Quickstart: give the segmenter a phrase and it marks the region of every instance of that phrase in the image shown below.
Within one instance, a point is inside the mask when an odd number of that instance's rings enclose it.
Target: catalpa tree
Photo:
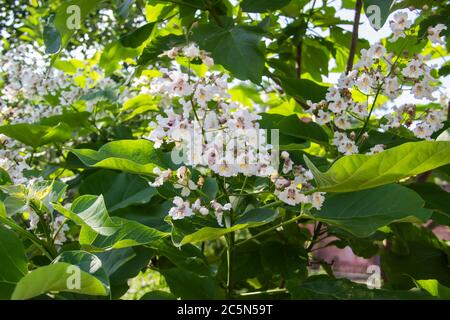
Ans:
[[[449,28],[450,7],[446,1],[401,0],[397,1],[363,0],[322,1],[288,0],[140,0],[132,1],[98,0],[10,1],[0,10],[0,111],[0,299],[237,299],[250,298],[299,299],[450,299],[449,243],[450,197]],[[335,274],[336,266],[319,255],[323,248],[350,248],[355,255],[373,261],[363,282]]]

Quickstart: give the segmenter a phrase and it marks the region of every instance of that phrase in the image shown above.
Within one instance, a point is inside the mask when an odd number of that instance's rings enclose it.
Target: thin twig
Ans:
[[[347,63],[347,73],[349,73],[352,69],[357,46],[360,18],[362,7],[362,0],[357,0],[355,7],[355,12],[351,43],[349,55]]]

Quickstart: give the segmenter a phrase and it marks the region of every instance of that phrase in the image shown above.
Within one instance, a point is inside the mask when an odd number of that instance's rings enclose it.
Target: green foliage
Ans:
[[[262,36],[261,30],[254,28],[237,26],[233,26],[226,28],[212,24],[208,25],[201,25],[194,29],[193,39],[198,43],[201,48],[211,53],[216,63],[223,65],[227,69],[236,77],[243,80],[249,80],[260,84],[264,69],[264,56],[259,44]]]
[[[374,87],[385,76],[398,80],[399,93],[426,82],[437,92],[446,92],[441,83],[450,70],[448,59],[450,28],[441,30],[444,41],[440,45],[428,40],[430,27],[449,24],[450,10],[446,1],[403,0],[323,1],[291,0],[241,0],[233,3],[228,0],[152,0],[144,1],[62,0],[48,1],[34,0],[26,4],[14,0],[2,4],[11,17],[0,20],[0,92],[2,99],[0,106],[0,299],[130,299],[153,300],[192,299],[450,299],[449,243],[434,235],[435,226],[448,231],[450,223],[450,159],[449,120],[440,122],[425,139],[416,132],[417,125],[447,118],[446,101],[432,101],[410,106],[401,115],[396,101],[386,91],[386,86]],[[235,132],[247,126],[278,131],[279,141],[267,131],[267,141],[277,151],[290,151],[274,157],[274,171],[242,172],[221,175],[212,161],[218,155],[208,154],[203,165],[172,162],[171,157],[186,136],[181,130],[191,125],[194,117],[202,126],[195,134],[203,146],[207,134],[223,130],[232,119]],[[354,10],[359,4],[375,31],[387,24],[389,15],[414,6],[416,18],[395,42],[390,36],[379,40],[387,52],[374,60],[373,39],[356,38],[358,25],[338,17],[340,8]],[[350,248],[357,257],[380,260],[381,288],[371,290],[362,278],[358,283],[341,277],[336,266],[321,259],[322,248]],[[367,92],[362,85],[339,86],[338,93],[348,105],[326,122],[320,116],[332,110],[332,78],[367,59],[374,63],[374,74],[368,65],[348,73],[357,84],[367,72],[373,82]],[[409,77],[403,72],[412,59],[420,59],[429,54],[432,60],[421,68],[426,74]],[[342,135],[348,137],[352,155],[345,155],[336,140]],[[347,114],[349,125],[338,125],[337,116]],[[367,113],[355,111],[362,103],[368,103]],[[242,150],[233,147],[232,155],[240,157]],[[207,122],[214,123],[215,129],[205,128]]]
[[[0,133],[10,137],[34,148],[35,148],[52,143],[58,143],[68,141],[72,136],[71,131],[69,126],[63,122],[61,122],[54,126],[50,126],[33,124],[16,124],[0,126]]]
[[[14,232],[9,230],[2,226],[0,226],[0,258],[2,262],[2,266],[0,270],[0,299],[9,299],[16,286],[17,282],[27,274],[28,270],[28,263],[23,245],[18,236]]]
[[[85,295],[106,296],[108,292],[103,283],[92,274],[91,273],[97,272],[97,266],[89,272],[81,269],[77,269],[77,267],[65,262],[59,262],[38,268],[29,273],[19,281],[12,295],[11,299],[16,300],[23,300],[38,297],[48,292],[52,292],[52,291],[81,293]],[[71,278],[75,272],[79,272],[80,276],[79,281],[81,287],[77,288],[76,284],[72,287],[67,285]]]
[[[392,148],[381,153],[373,155],[355,155],[345,156],[335,162],[327,172],[323,173],[318,170],[310,160],[305,157],[308,167],[313,173],[319,189],[323,191],[340,192],[347,192],[366,189],[389,183],[395,182],[401,179],[422,173],[450,163],[450,143],[443,141],[439,142],[427,141],[406,143],[400,146]]]
[[[153,144],[146,140],[123,140],[119,141],[114,141],[104,145],[98,151],[87,149],[75,149],[71,150],[83,163],[85,165],[90,167],[99,168],[118,170],[135,174],[148,175],[153,175],[153,169],[158,166],[153,162],[158,160],[153,148]]]
[[[396,184],[390,184],[380,187],[354,192],[339,193],[330,195],[325,201],[323,206],[320,211],[312,211],[313,218],[339,227],[359,237],[367,237],[374,233],[378,228],[389,224],[396,221],[413,221],[426,222],[431,215],[433,211],[423,208],[425,203],[418,194],[407,188]]]

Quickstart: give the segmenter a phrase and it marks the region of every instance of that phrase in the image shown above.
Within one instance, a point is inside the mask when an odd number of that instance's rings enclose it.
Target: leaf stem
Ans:
[[[236,243],[236,246],[239,246],[247,242],[255,239],[276,229],[285,225],[295,222],[300,219],[303,218],[303,213],[301,212],[300,214],[296,216],[277,225],[271,227],[251,237]]]

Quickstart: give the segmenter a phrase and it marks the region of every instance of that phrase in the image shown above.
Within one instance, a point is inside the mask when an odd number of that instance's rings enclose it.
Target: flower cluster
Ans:
[[[433,93],[436,89],[438,82],[432,75],[433,67],[426,64],[430,57],[418,54],[411,60],[400,63],[393,53],[388,53],[385,47],[380,43],[376,43],[369,48],[361,50],[360,59],[355,65],[352,71],[342,74],[338,81],[337,85],[329,88],[325,100],[316,103],[308,102],[310,108],[305,111],[312,115],[315,122],[329,126],[334,132],[333,144],[337,147],[338,152],[348,155],[359,152],[358,144],[364,139],[368,137],[367,133],[361,131],[358,127],[365,128],[379,96],[383,95],[393,101],[409,88],[410,93],[416,98],[434,101]],[[421,113],[417,112],[415,104],[406,104],[399,106],[394,106],[391,113],[387,113],[381,118],[380,127],[384,131],[402,126],[409,128],[417,138],[429,139],[433,133],[442,128],[445,117],[445,105],[440,109],[429,109]],[[407,15],[400,12],[395,15],[391,25],[395,38],[404,37],[404,32],[411,24],[407,19]],[[431,41],[440,43],[436,39],[440,31],[445,29],[443,25],[438,25],[430,30]]]
[[[228,89],[228,76],[210,71],[203,77],[183,73],[178,69],[162,70],[162,76],[152,79],[148,92],[155,96],[161,97],[160,102],[163,112],[156,116],[156,120],[150,123],[151,131],[147,138],[153,142],[156,149],[166,145],[173,145],[172,161],[185,164],[175,171],[155,168],[154,173],[158,176],[151,185],[158,187],[169,181],[176,189],[181,189],[181,197],[175,197],[173,201],[174,206],[168,214],[174,219],[181,219],[195,214],[206,215],[213,211],[219,225],[223,226],[224,212],[232,210],[232,205],[214,200],[209,203],[202,203],[200,198],[194,199],[192,203],[182,197],[188,197],[203,185],[202,176],[195,183],[191,178],[191,172],[186,166],[209,172],[208,174],[219,177],[255,176],[268,178],[273,184],[276,196],[285,203],[293,206],[303,203],[310,203],[319,210],[324,199],[323,193],[304,194],[314,189],[309,182],[313,178],[311,172],[298,165],[294,164],[287,152],[281,154],[283,177],[278,174],[279,158],[272,145],[268,143],[268,133],[259,127],[260,116],[254,111],[230,100]],[[207,67],[213,65],[213,60],[193,43],[185,47],[171,49],[163,54],[173,59],[180,56],[190,60],[201,59]],[[182,150],[182,156],[178,155]]]

